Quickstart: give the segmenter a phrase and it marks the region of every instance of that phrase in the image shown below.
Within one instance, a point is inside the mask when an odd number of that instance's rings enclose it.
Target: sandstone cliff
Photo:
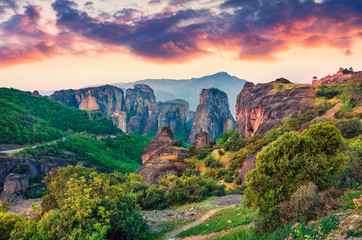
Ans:
[[[143,130],[143,134],[150,132],[155,128],[160,129],[164,126],[168,125],[173,133],[179,128],[184,128],[186,124],[189,119],[189,103],[181,99],[177,99],[171,101],[155,103],[151,106],[150,115]]]
[[[87,88],[76,90],[63,90],[54,92],[50,97],[50,99],[60,102],[68,106],[78,108],[89,111],[94,112],[99,112],[105,117],[110,117],[114,112],[123,110],[124,100],[124,94],[122,89],[108,85],[104,86],[98,87]]]
[[[150,115],[150,111],[153,106],[156,102],[156,98],[153,90],[149,86],[142,84],[135,84],[133,89],[127,89],[126,93],[124,109],[127,115],[128,122],[127,123],[127,132],[142,133],[148,119]]]
[[[151,184],[155,184],[166,175],[172,173],[180,176],[185,170],[187,165],[184,161],[184,158],[190,157],[190,153],[186,149],[173,147],[173,144],[177,141],[171,130],[168,126],[163,126],[160,130],[155,137],[151,139],[150,143],[145,149],[142,155],[141,154],[143,165],[135,173],[144,177],[147,183]]]
[[[194,115],[192,127],[189,135],[188,142],[191,143],[194,139],[194,137],[200,130],[208,132],[210,135],[211,140],[215,141],[216,139],[221,137],[223,133],[235,127],[235,121],[231,114],[229,107],[228,98],[226,93],[215,88],[208,89],[203,89],[200,95],[200,102]]]
[[[237,132],[246,136],[252,136],[258,134],[263,134],[280,124],[283,118],[294,113],[299,113],[310,104],[315,97],[315,93],[311,85],[297,85],[292,83],[285,79],[278,79],[270,83],[253,85],[253,83],[246,83],[243,89],[237,98],[236,111],[237,111],[236,122],[236,130]]]

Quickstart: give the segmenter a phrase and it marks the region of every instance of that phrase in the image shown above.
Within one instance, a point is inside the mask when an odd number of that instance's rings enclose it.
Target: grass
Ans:
[[[167,221],[163,222],[159,222],[155,227],[161,231],[152,232],[149,234],[149,238],[147,239],[162,239],[163,236],[167,233],[179,228],[192,222],[196,220],[188,220],[182,219],[179,219],[175,220]]]
[[[241,206],[235,206],[237,207],[228,208],[220,210],[203,223],[195,227],[185,231],[179,234],[178,237],[185,237],[195,235],[203,234],[207,234],[237,227],[237,226],[244,225],[248,224],[252,222],[256,219],[257,209],[247,209]]]
[[[336,239],[336,235],[345,232],[348,236],[361,237],[362,235],[362,231],[358,229],[354,231],[341,229],[337,227],[341,220],[337,213],[344,213],[348,209],[355,209],[354,212],[346,214],[352,218],[355,213],[360,214],[360,211],[354,206],[353,199],[360,198],[362,194],[362,190],[353,190],[346,192],[346,194],[339,199],[339,211],[331,212],[328,215],[309,225],[305,222],[301,223],[301,225],[293,229],[292,228],[293,224],[287,223],[283,225],[272,233],[262,234],[257,234],[257,230],[255,226],[245,225],[240,225],[215,239],[222,240],[259,240],[263,240],[292,239]],[[348,222],[346,224],[350,226]]]

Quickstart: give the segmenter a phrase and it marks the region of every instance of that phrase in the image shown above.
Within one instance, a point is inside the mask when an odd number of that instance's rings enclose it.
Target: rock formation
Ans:
[[[127,132],[142,133],[144,127],[150,115],[149,111],[151,110],[151,106],[156,103],[156,98],[153,91],[149,86],[142,84],[135,84],[133,89],[127,89],[126,94],[125,100],[124,111],[126,112],[128,121],[127,126]]]
[[[0,157],[0,183],[3,183],[6,177],[12,169],[16,166],[18,162],[18,158],[6,157]]]
[[[293,84],[285,79],[278,79],[270,83],[253,85],[253,83],[246,83],[240,94],[238,95],[236,109],[237,113],[236,120],[236,130],[237,132],[246,136],[252,136],[258,134],[264,134],[281,123],[283,118],[294,113],[299,113],[310,104],[315,97],[315,93],[312,86],[298,85]]]
[[[125,111],[116,111],[111,115],[111,119],[114,125],[115,125],[124,132],[127,133],[127,115]]]
[[[194,138],[193,145],[194,145],[198,148],[206,146],[211,144],[210,138],[210,134],[204,131],[201,131],[197,133]]]
[[[168,126],[163,126],[154,138],[152,138],[149,145],[145,149],[142,155],[141,154],[143,165],[135,173],[144,177],[147,183],[151,184],[155,184],[166,175],[172,173],[177,175],[181,175],[185,170],[187,165],[184,161],[184,158],[190,157],[190,153],[186,149],[173,147],[175,146],[172,145],[176,142],[176,138],[173,136],[172,132]]]
[[[242,167],[239,173],[239,177],[241,180],[241,184],[244,185],[245,183],[245,177],[248,172],[256,168],[256,154],[253,155],[246,158],[242,165]]]
[[[200,95],[200,103],[194,115],[192,127],[189,135],[188,142],[191,143],[194,139],[195,136],[200,130],[208,132],[210,135],[211,140],[215,141],[216,139],[221,137],[223,133],[235,127],[235,121],[231,114],[229,107],[227,94],[226,93],[215,88],[208,89],[203,89]]]
[[[171,101],[154,103],[151,107],[150,114],[144,129],[143,130],[143,134],[147,133],[151,131],[155,128],[160,129],[164,126],[168,125],[173,133],[179,128],[185,128],[186,124],[189,119],[189,104],[185,101],[181,99],[177,99]]]
[[[50,97],[50,99],[60,102],[68,106],[78,108],[89,111],[94,112],[99,112],[105,117],[110,117],[114,112],[122,110],[124,103],[124,94],[122,89],[108,85],[103,86],[99,87],[86,88],[77,90],[63,90],[54,92]]]
[[[50,172],[53,168],[61,167],[65,167],[69,165],[69,163],[66,159],[62,158],[48,157],[43,157],[40,161],[39,167],[40,167],[41,172],[45,174]]]
[[[34,90],[32,94],[31,95],[31,96],[40,97],[41,97],[40,93],[36,90]]]
[[[4,204],[8,202],[10,203],[16,200],[21,198],[29,184],[29,180],[26,176],[14,173],[10,173],[5,179],[3,192],[0,197],[0,203]]]

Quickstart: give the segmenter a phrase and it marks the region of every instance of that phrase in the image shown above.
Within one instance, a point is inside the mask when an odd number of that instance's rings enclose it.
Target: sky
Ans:
[[[160,78],[183,79],[213,74],[220,71],[225,71],[232,75],[257,83],[269,82],[281,77],[300,83],[310,83],[314,75],[320,78],[338,71],[340,67],[362,70],[362,1],[358,0],[160,0],[8,0],[0,0],[0,86],[17,88],[24,90],[57,90],[120,82],[127,82],[150,78]]]

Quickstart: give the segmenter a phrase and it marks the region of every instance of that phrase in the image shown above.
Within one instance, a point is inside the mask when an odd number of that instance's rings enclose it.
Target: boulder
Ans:
[[[14,173],[10,173],[5,179],[3,192],[0,197],[0,201],[3,205],[4,204],[8,202],[10,203],[19,199],[21,199],[21,197],[24,193],[29,184],[29,180],[26,176]]]
[[[245,177],[248,172],[256,168],[256,155],[258,154],[254,154],[254,155],[247,157],[243,163],[242,167],[239,172],[239,177],[241,180],[241,184],[244,185],[245,183]]]

